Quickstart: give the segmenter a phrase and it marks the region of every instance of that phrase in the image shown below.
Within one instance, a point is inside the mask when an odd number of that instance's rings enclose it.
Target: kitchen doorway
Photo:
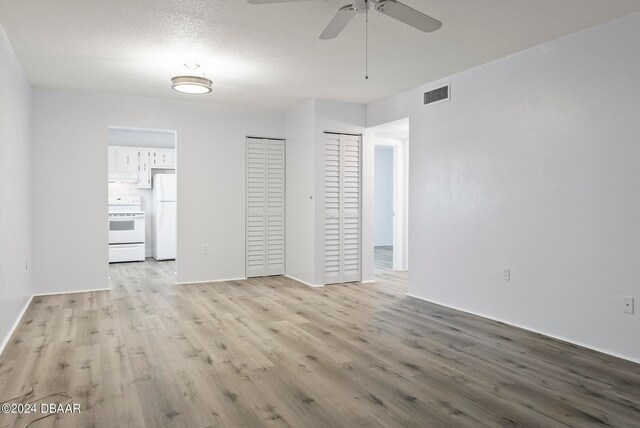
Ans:
[[[175,284],[177,249],[177,134],[175,130],[150,129],[110,126],[108,130],[108,210],[109,262],[111,275],[132,267],[147,272],[151,270],[158,274],[173,276],[172,280]]]

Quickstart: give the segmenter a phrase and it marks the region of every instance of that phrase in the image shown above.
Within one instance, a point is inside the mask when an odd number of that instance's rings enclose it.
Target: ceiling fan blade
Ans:
[[[388,16],[424,32],[432,32],[442,28],[442,22],[439,21],[421,12],[395,0],[379,0],[375,7],[378,11]]]
[[[321,34],[319,38],[324,40],[336,38],[340,34],[353,18],[357,13],[353,7],[353,5],[349,5],[340,9],[330,22],[323,32]]]
[[[251,4],[264,4],[279,3],[292,2],[309,1],[307,0],[246,0]]]

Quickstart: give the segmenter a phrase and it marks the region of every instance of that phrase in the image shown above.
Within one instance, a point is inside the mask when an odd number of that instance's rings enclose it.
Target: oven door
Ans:
[[[145,221],[144,214],[109,214],[109,244],[145,243]]]

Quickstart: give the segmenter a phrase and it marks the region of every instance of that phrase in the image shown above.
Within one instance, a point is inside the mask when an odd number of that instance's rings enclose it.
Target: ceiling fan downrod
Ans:
[[[429,33],[437,30],[442,27],[442,22],[402,3],[398,0],[352,0],[352,4],[341,7],[320,35],[319,38],[323,40],[333,39],[339,36],[341,33],[357,14],[366,14],[365,52],[365,81],[369,78],[368,72],[369,10],[372,3],[377,12],[410,26],[423,32]],[[304,1],[305,0],[246,0],[252,4],[257,4],[280,3]]]
[[[366,18],[365,33],[365,80],[369,80],[368,69],[368,55],[369,51],[368,47],[369,29],[369,7],[368,0],[365,0],[366,8],[366,15],[365,20]]]

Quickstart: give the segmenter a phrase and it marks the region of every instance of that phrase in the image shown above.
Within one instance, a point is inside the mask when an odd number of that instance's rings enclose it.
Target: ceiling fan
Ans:
[[[357,14],[368,13],[370,5],[373,4],[375,9],[379,12],[424,32],[432,32],[438,30],[443,23],[431,17],[396,0],[353,0],[353,4],[347,5],[340,9],[321,34],[319,39],[332,39],[338,36]],[[259,4],[280,3],[307,0],[247,0],[251,4]]]

